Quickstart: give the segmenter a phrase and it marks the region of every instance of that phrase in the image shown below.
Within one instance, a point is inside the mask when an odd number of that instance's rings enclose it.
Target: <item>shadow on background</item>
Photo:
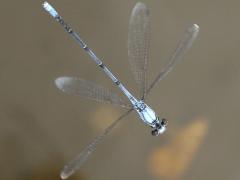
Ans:
[[[11,108],[6,107],[5,112],[5,116],[8,120],[12,120],[13,127],[17,127],[12,129],[2,142],[1,152],[6,156],[1,158],[1,170],[0,179],[8,180],[12,179],[19,180],[55,180],[60,179],[60,172],[67,160],[63,160],[63,156],[57,143],[51,136],[48,132],[45,131],[42,125],[38,124],[35,116],[29,111],[22,106],[15,105],[14,107],[12,103]],[[86,180],[86,178],[80,173],[72,176],[71,179]],[[5,164],[7,166],[2,166]]]

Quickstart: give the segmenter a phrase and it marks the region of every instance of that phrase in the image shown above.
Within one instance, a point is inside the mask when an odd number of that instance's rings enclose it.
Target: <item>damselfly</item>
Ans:
[[[167,120],[158,116],[145,102],[145,98],[156,84],[158,82],[162,80],[182,58],[184,54],[190,47],[197,36],[199,29],[198,25],[194,24],[188,28],[183,38],[172,55],[168,62],[149,86],[147,84],[146,76],[148,55],[150,23],[149,22],[149,12],[146,6],[142,3],[137,3],[133,9],[130,19],[129,26],[128,49],[128,57],[134,77],[140,91],[140,97],[139,99],[132,95],[112,72],[103,63],[86,44],[78,34],[69,26],[52,6],[48,2],[44,2],[43,7],[56,21],[60,23],[69,34],[79,45],[103,71],[123,93],[128,98],[129,102],[127,103],[115,94],[103,87],[92,82],[87,81],[83,79],[72,77],[60,77],[55,80],[55,83],[58,88],[64,92],[69,94],[82,96],[91,99],[98,101],[107,102],[119,105],[128,109],[128,110],[103,131],[100,135],[93,140],[93,142],[86,146],[84,150],[73,160],[66,165],[61,173],[61,178],[66,179],[76,171],[87,159],[91,153],[95,150],[97,145],[103,140],[120,121],[132,111],[136,111],[142,121],[152,129],[151,133],[155,136],[161,134],[166,130]]]

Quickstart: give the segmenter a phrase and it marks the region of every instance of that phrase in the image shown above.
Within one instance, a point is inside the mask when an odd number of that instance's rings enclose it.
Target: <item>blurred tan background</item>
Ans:
[[[162,116],[169,120],[169,128],[165,134],[156,138],[150,135],[150,129],[140,122],[134,113],[124,120],[101,145],[81,169],[69,179],[87,180],[158,179],[173,179],[198,180],[227,179],[236,180],[240,179],[239,165],[240,159],[239,103],[240,97],[240,73],[239,46],[240,42],[239,1],[207,0],[199,1],[179,0],[144,0],[151,13],[151,40],[148,79],[150,83],[169,57],[188,26],[193,23],[198,23],[201,29],[198,38],[183,60],[152,92],[148,99],[148,103]],[[0,13],[1,26],[0,35],[0,134],[0,179],[7,180],[38,180],[59,179],[59,173],[65,163],[74,157],[96,136],[110,123],[124,111],[117,107],[94,102],[78,97],[65,95],[56,88],[53,80],[59,76],[77,76],[97,82],[120,94],[118,90],[90,59],[63,30],[41,7],[42,1],[31,0],[17,1],[1,0]],[[118,0],[93,1],[50,1],[69,24],[76,29],[87,43],[134,94],[138,92],[128,64],[127,55],[127,44],[128,22],[131,11],[136,1]]]

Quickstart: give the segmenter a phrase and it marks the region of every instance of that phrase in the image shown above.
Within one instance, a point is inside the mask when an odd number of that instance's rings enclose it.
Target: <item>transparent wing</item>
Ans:
[[[198,34],[199,30],[199,26],[195,24],[192,25],[192,26],[188,28],[185,34],[183,39],[181,40],[176,49],[172,55],[169,61],[154,80],[147,90],[146,93],[147,94],[149,93],[151,89],[155,86],[157,82],[161,81],[173,68],[180,60],[182,60],[183,55],[185,54],[188,49],[189,49],[196,38]]]
[[[104,139],[119,122],[133,110],[134,109],[130,109],[116,120],[109,126],[97,137],[91,143],[85,147],[83,151],[74,159],[67,164],[61,172],[61,174],[60,175],[62,179],[66,179],[73,174],[76,170],[80,168],[80,167],[88,158],[91,154],[96,148],[98,144],[102,142]]]
[[[147,85],[146,77],[147,63],[149,47],[149,35],[150,29],[149,12],[147,8],[143,3],[139,2],[135,6],[132,11],[129,24],[128,46],[128,57],[131,69],[133,73],[136,82],[140,90],[140,97],[144,97]]]
[[[107,89],[99,85],[89,81],[87,81],[83,79],[72,77],[60,77],[55,80],[55,82],[56,86],[61,90],[66,93],[68,94],[81,96],[86,98],[100,102],[107,102],[112,104],[119,105],[125,108],[129,108],[131,107],[118,96]]]

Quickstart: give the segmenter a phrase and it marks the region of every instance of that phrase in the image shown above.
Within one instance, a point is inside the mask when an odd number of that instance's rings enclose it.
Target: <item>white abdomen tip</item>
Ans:
[[[189,29],[190,32],[197,32],[201,29],[200,28],[197,24],[193,24]]]
[[[193,24],[193,28],[198,31],[200,28],[197,24]]]
[[[49,12],[50,15],[54,17],[54,18],[58,16],[58,14],[56,10],[46,1],[42,4],[44,9],[48,12]]]

